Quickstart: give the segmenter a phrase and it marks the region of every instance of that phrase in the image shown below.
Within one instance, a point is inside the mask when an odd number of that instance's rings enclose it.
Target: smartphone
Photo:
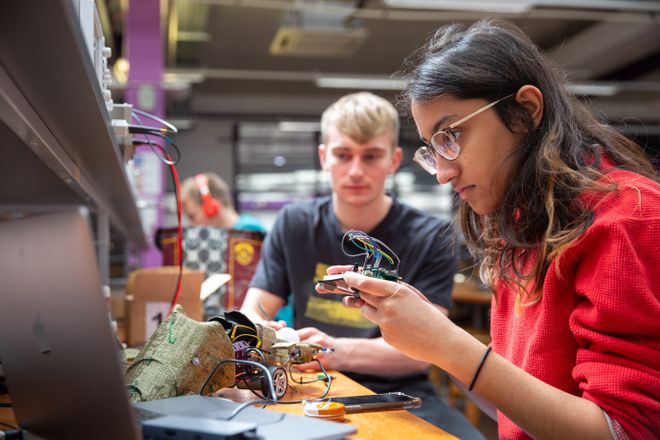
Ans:
[[[390,393],[385,393],[369,395],[342,397],[336,397],[324,399],[330,401],[343,403],[345,406],[346,413],[353,413],[373,411],[408,409],[419,408],[422,404],[422,400],[417,397],[410,396],[400,392],[392,392]]]

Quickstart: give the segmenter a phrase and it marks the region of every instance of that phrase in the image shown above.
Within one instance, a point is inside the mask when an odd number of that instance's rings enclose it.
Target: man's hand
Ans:
[[[278,321],[263,321],[262,323],[267,326],[277,331],[287,326],[286,322],[282,320]]]
[[[316,328],[312,327],[307,327],[297,330],[301,342],[312,343],[317,344],[330,349],[336,349],[336,339]],[[317,358],[323,365],[326,370],[330,369],[337,370],[340,368],[340,359],[341,353],[337,353],[332,351],[320,352],[317,354]],[[296,368],[301,371],[308,370],[320,370],[317,362],[309,362],[307,363],[295,365]]]

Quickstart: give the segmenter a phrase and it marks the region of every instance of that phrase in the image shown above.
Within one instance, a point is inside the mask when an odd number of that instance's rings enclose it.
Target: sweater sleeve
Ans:
[[[576,273],[575,284],[578,302],[570,318],[570,327],[578,344],[578,348],[573,376],[584,397],[596,403],[624,428],[630,438],[660,438],[660,216],[639,216],[621,215],[607,218],[592,225],[579,244],[577,259],[581,262]]]

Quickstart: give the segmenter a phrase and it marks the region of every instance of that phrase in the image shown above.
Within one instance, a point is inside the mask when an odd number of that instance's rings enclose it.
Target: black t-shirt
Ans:
[[[250,286],[260,288],[276,294],[285,300],[293,293],[294,328],[316,327],[334,337],[375,338],[381,336],[378,327],[363,317],[358,309],[344,307],[341,303],[342,295],[318,294],[313,286],[325,275],[327,266],[333,265],[363,263],[364,257],[349,257],[342,252],[341,243],[344,234],[333,210],[330,196],[284,207],[278,216],[262,247],[260,261]],[[451,305],[451,293],[457,262],[455,239],[450,222],[432,216],[394,200],[388,214],[372,231],[364,231],[388,245],[400,258],[399,274],[403,280],[419,289],[431,301],[448,309]],[[371,377],[351,375],[362,382],[368,382],[370,387],[375,387]],[[392,379],[380,378],[392,385]],[[402,382],[411,379],[401,377]]]

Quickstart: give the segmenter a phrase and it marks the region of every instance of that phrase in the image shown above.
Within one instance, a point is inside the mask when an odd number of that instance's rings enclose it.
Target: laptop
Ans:
[[[109,321],[107,305],[102,293],[92,236],[86,208],[78,208],[65,212],[0,223],[0,280],[1,285],[0,320],[0,355],[15,414],[25,438],[72,439],[142,439],[167,439],[281,438],[307,440],[338,439],[357,432],[353,426],[250,407],[241,412],[230,421],[224,420],[239,404],[227,400],[202,396],[185,396],[137,404],[155,417],[139,423],[135,408],[129,402],[114,335]]]

